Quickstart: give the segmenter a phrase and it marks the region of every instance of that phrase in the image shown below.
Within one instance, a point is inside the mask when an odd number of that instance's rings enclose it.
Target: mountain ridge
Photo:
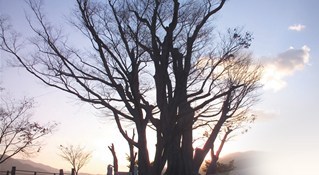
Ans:
[[[59,170],[50,166],[41,163],[37,163],[30,160],[20,159],[9,158],[8,160],[1,164],[0,165],[0,171],[11,171],[11,170],[13,166],[16,167],[16,170],[24,171],[41,172],[55,173],[59,173]]]

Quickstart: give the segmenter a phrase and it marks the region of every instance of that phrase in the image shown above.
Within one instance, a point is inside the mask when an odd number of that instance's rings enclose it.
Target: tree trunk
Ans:
[[[187,114],[183,115],[182,132],[182,146],[181,150],[182,152],[183,170],[185,175],[190,175],[195,174],[191,171],[193,171],[193,145],[192,147],[193,141],[193,130],[192,126],[194,117],[194,113],[192,108],[191,108],[189,104],[186,104],[186,106],[184,109],[182,108],[183,113],[186,112],[186,113]]]
[[[169,143],[168,161],[167,172],[168,175],[190,175],[195,174],[192,172],[193,168],[193,149],[192,145],[193,137],[192,125],[194,114],[189,106],[184,107],[179,109],[184,112],[179,117],[179,121],[177,125],[173,131],[170,132],[176,135],[171,138],[175,141],[171,142],[167,142]]]
[[[207,166],[207,170],[206,175],[215,174],[217,171],[217,166],[218,156],[215,155],[214,146],[214,144],[211,149],[211,161],[208,167]]]
[[[199,172],[200,167],[211,147],[211,145],[213,145],[218,135],[219,131],[222,126],[222,125],[226,119],[225,119],[218,121],[218,122],[215,126],[210,136],[206,142],[203,148],[202,149],[198,148],[196,149],[194,157],[194,172]]]
[[[215,154],[214,147],[214,145],[212,146],[211,151],[211,162],[208,167],[207,171],[207,175],[210,174],[215,174],[217,171],[217,163],[219,159],[219,156],[227,139],[228,135],[233,131],[231,129],[227,128],[227,130],[225,134],[222,139],[218,149]]]
[[[111,146],[108,146],[108,147],[112,154],[113,158],[113,163],[114,173],[118,172],[118,161],[115,149],[113,142]]]
[[[165,164],[167,157],[166,150],[165,152],[164,145],[164,141],[161,134],[161,128],[159,127],[157,131],[157,136],[156,151],[154,161],[152,167],[152,173],[150,174],[158,175],[156,174],[161,174],[165,165]]]
[[[192,127],[190,127],[185,130],[183,134],[182,147],[183,171],[184,175],[192,175],[193,165],[193,157],[192,136]]]
[[[180,136],[176,137],[174,137],[172,142],[168,142],[167,153],[167,169],[166,174],[169,175],[184,175],[183,173],[182,160],[181,155],[180,140]]]
[[[130,142],[128,142],[129,146],[130,153],[129,160],[130,161],[129,172],[134,172],[134,168],[136,160],[137,153],[135,152],[134,151],[134,145]],[[133,130],[132,140],[134,140],[135,134],[135,130]]]
[[[206,175],[216,174],[217,172],[217,159],[212,159],[212,160],[207,169]]]
[[[194,157],[194,168],[193,166],[194,172],[199,172],[200,167],[205,157],[214,144],[219,132],[221,129],[224,123],[227,119],[227,114],[229,111],[229,105],[230,101],[231,91],[229,91],[225,100],[223,103],[222,107],[222,111],[221,116],[217,123],[214,127],[210,135],[202,149],[198,148],[199,149],[196,149]]]
[[[150,163],[148,150],[147,145],[146,133],[146,129],[144,126],[143,128],[138,130],[138,167],[139,175],[149,175],[150,173]]]

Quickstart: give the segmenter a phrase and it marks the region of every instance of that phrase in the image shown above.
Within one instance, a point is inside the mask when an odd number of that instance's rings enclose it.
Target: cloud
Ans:
[[[255,115],[257,118],[256,117],[257,121],[266,121],[273,120],[273,119],[278,117],[279,115],[279,113],[275,111],[271,111],[262,109],[253,109],[255,110],[251,110],[251,113]]]
[[[264,63],[264,70],[263,75],[261,81],[264,85],[265,89],[270,89],[275,91],[275,92],[280,90],[286,86],[287,86],[287,83],[284,79],[287,77],[292,76],[295,72],[303,70],[305,66],[309,63],[310,52],[310,48],[304,45],[301,49],[297,49],[291,48],[286,51],[279,54],[275,57]]]
[[[294,24],[296,25],[289,26],[288,29],[294,31],[300,31],[305,29],[307,27],[305,25],[299,24]]]

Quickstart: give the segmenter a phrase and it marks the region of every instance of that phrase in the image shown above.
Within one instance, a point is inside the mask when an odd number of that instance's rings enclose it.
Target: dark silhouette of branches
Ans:
[[[26,98],[21,100],[15,100],[11,98],[4,95],[0,97],[0,164],[4,162],[8,159],[20,153],[27,156],[30,156],[38,152],[40,152],[43,139],[45,136],[50,134],[56,126],[56,124],[50,124],[50,123],[43,125],[31,119],[32,114],[32,110],[34,107],[34,103],[33,99]]]
[[[28,0],[28,3],[33,13],[33,18],[28,18],[29,24],[35,35],[29,49],[35,52],[25,55],[19,51],[24,48],[19,44],[19,36],[15,35],[5,19],[1,19],[0,29],[1,49],[10,54],[32,74],[48,85],[73,95],[97,108],[107,112],[107,116],[113,117],[120,132],[130,145],[138,149],[137,159],[140,174],[161,174],[166,164],[166,173],[170,175],[189,175],[198,173],[201,164],[214,143],[220,132],[232,118],[248,111],[258,98],[257,91],[260,87],[259,83],[261,67],[252,61],[252,57],[245,49],[249,48],[253,38],[251,34],[238,29],[230,29],[218,38],[215,33],[212,19],[215,15],[224,5],[226,0],[215,1],[205,0],[201,1],[189,0],[185,1],[111,0],[105,2],[84,0],[76,0],[76,7],[71,24],[79,30],[91,45],[90,49],[81,50],[79,46],[74,46],[67,42],[66,35],[47,21],[40,2]],[[194,149],[192,145],[194,138],[193,134],[194,128],[200,128],[209,124],[215,124],[203,147]],[[147,129],[148,125],[156,131],[156,148],[154,160],[150,160],[147,141]],[[133,125],[136,132],[136,140],[132,139],[126,132],[124,121],[130,121]]]
[[[88,151],[85,150],[85,148],[80,146],[81,145],[75,146],[71,145],[67,146],[60,145],[59,149],[60,151],[59,156],[60,154],[60,157],[71,164],[76,174],[77,175],[78,175],[80,169],[88,163],[91,157],[92,153]]]

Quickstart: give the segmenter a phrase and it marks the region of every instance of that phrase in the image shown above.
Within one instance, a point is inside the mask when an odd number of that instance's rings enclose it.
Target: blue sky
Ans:
[[[229,27],[241,27],[252,32],[255,39],[251,48],[256,59],[264,65],[266,73],[263,78],[265,88],[262,92],[261,100],[254,110],[260,117],[249,132],[228,143],[225,147],[224,154],[235,151],[241,151],[256,150],[270,152],[277,158],[271,162],[279,167],[274,166],[267,175],[279,174],[284,175],[298,175],[302,174],[313,175],[319,172],[318,161],[319,163],[319,117],[317,112],[319,101],[319,25],[318,21],[319,15],[318,9],[319,1],[315,0],[266,0],[262,1],[250,0],[229,0],[217,16],[215,21],[217,29],[221,32]],[[116,127],[99,117],[98,113],[86,105],[73,98],[53,89],[46,87],[23,70],[8,68],[4,60],[5,54],[1,53],[1,59],[2,71],[0,77],[3,86],[13,94],[20,96],[24,95],[34,97],[37,102],[37,107],[34,111],[35,119],[43,121],[53,120],[60,123],[58,130],[46,141],[47,145],[43,148],[42,153],[33,159],[37,161],[67,169],[67,167],[56,154],[58,145],[63,144],[85,144],[96,153],[88,166],[83,168],[83,171],[95,173],[105,173],[107,164],[112,162],[110,153],[106,147],[113,142],[117,145],[127,144],[117,136],[113,134],[117,132]],[[10,15],[14,26],[26,31],[23,9],[24,5],[23,0],[0,0],[0,13],[5,13]],[[72,7],[72,1],[57,0],[53,1],[45,0],[45,5],[49,15],[53,20],[58,21],[69,14],[68,9]],[[88,128],[84,133],[83,128]],[[123,159],[125,154],[120,155]]]

